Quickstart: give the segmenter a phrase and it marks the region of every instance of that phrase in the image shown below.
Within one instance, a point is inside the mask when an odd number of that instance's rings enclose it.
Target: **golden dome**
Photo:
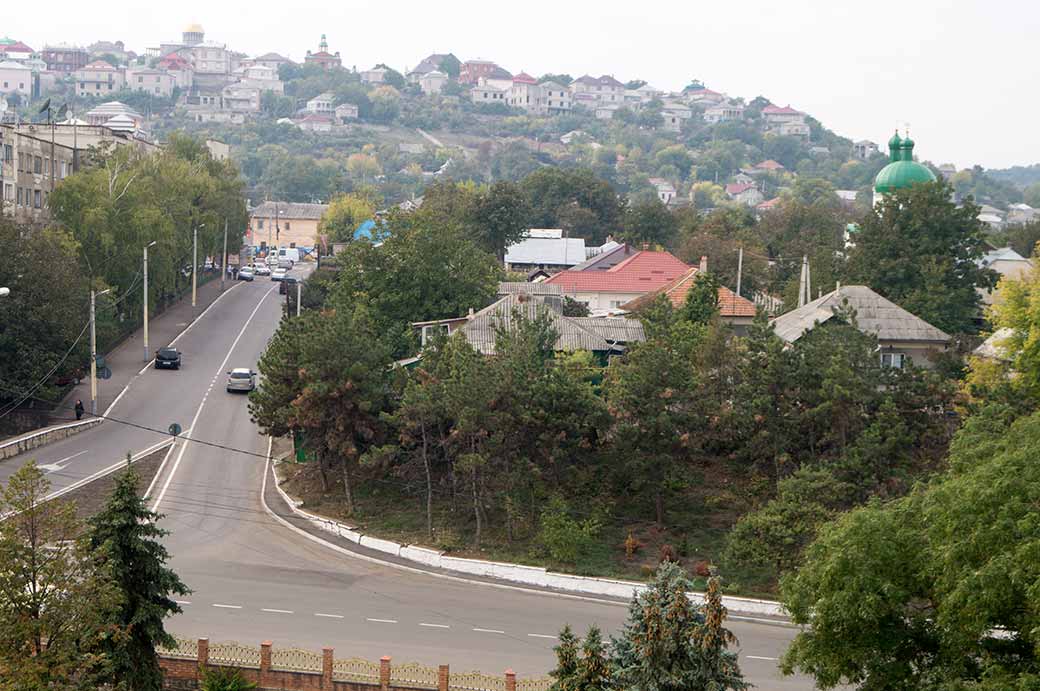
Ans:
[[[201,25],[197,23],[192,23],[185,28],[184,33],[204,33],[203,29]]]

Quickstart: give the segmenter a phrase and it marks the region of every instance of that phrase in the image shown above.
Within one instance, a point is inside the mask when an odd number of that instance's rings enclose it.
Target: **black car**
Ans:
[[[181,352],[172,347],[164,347],[157,350],[155,358],[155,368],[158,369],[162,368],[179,369],[181,364]]]

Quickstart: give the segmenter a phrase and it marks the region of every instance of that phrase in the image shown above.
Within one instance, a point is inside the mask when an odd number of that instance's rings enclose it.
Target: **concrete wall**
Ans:
[[[21,454],[25,452],[68,437],[101,424],[104,420],[97,418],[46,428],[0,443],[0,460],[10,458]]]
[[[624,599],[630,599],[647,587],[643,583],[601,578],[586,577],[551,572],[544,568],[531,566],[454,557],[425,547],[399,544],[386,540],[363,535],[354,528],[330,519],[312,514],[302,509],[282,488],[275,472],[275,487],[281,497],[295,514],[321,530],[350,540],[362,546],[429,567],[471,576],[492,578],[519,584],[547,588],[569,593]],[[766,600],[725,596],[722,601],[730,612],[762,616],[783,617],[788,615],[780,603]],[[689,593],[695,602],[703,602],[704,593]]]

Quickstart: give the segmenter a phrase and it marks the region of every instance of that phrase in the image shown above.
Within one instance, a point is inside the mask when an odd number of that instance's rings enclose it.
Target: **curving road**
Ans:
[[[510,667],[522,676],[543,676],[553,667],[555,636],[566,622],[582,634],[593,623],[612,634],[623,624],[627,612],[624,605],[405,571],[335,552],[281,525],[264,511],[261,498],[267,443],[249,419],[246,397],[224,391],[224,370],[234,367],[254,366],[281,318],[281,300],[275,283],[261,280],[240,284],[217,300],[176,343],[184,354],[184,368],[179,372],[148,369],[135,378],[109,413],[114,418],[162,430],[178,421],[186,436],[228,448],[180,441],[171,448],[150,495],[171,535],[167,539],[175,569],[193,591],[167,626],[176,635],[255,644],[268,639],[278,645],[315,649],[333,645],[338,657],[392,658],[429,664],[448,663],[455,671],[481,670],[492,674]],[[35,451],[32,455],[52,468],[50,478],[58,489],[115,463],[125,454],[168,440],[167,436],[108,421],[100,427]],[[740,660],[746,676],[761,689],[812,689],[810,679],[782,677],[777,673],[775,661],[795,633],[790,627],[734,619],[730,625],[741,641]],[[6,479],[23,458],[0,462],[0,482]]]

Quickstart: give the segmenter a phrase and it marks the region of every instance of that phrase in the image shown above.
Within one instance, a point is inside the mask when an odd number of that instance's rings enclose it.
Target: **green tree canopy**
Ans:
[[[981,299],[976,289],[994,287],[997,274],[978,263],[986,248],[983,225],[977,218],[979,208],[970,201],[958,207],[950,198],[952,190],[943,180],[933,183],[921,184],[886,195],[878,208],[866,216],[856,237],[856,244],[849,254],[848,280],[866,285],[905,309],[948,333],[974,332]]]

